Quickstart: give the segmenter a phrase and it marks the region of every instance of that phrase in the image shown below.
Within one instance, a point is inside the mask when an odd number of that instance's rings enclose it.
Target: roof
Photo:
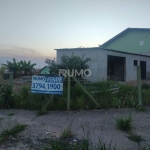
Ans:
[[[50,68],[48,66],[44,66],[41,70],[40,68],[40,73],[43,69],[48,68]]]
[[[66,48],[54,49],[55,50],[71,50],[84,49],[93,49],[93,48],[97,49],[98,48],[99,50],[99,47],[80,47],[76,48]]]
[[[102,48],[104,48],[106,45],[115,40],[121,36],[127,33],[127,32],[134,31],[141,31],[139,30],[144,31],[149,30],[150,32],[150,28],[128,28],[126,29],[115,36],[107,41],[101,45],[99,46]]]
[[[88,49],[92,49],[90,50],[95,49],[104,50],[111,51],[115,52],[128,54],[141,56],[148,57],[150,57],[150,56],[142,54],[134,53],[122,51],[112,49],[108,49],[100,47],[84,47],[82,48],[68,48],[54,49],[57,50],[77,50]]]

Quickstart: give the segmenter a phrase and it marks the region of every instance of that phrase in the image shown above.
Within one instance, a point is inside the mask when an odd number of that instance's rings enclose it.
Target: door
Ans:
[[[141,78],[142,80],[146,79],[146,61],[140,61],[141,71]]]

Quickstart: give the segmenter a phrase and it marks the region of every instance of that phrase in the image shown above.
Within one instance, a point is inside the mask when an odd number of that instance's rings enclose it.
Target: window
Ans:
[[[134,66],[137,66],[137,60],[134,60]]]
[[[144,45],[144,41],[140,41],[139,44],[140,46]]]

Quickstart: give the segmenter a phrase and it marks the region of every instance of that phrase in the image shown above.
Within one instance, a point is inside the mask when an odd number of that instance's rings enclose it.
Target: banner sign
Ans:
[[[63,77],[59,77],[45,76],[38,76],[34,75],[33,77],[32,75],[32,79],[31,92],[34,93],[38,93],[53,94],[63,94]]]

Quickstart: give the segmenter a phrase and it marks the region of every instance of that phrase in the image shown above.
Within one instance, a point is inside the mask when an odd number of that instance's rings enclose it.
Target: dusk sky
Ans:
[[[129,27],[140,28],[150,28],[150,0],[0,0],[0,63],[6,63],[6,60],[12,61],[12,58],[16,58],[18,60],[31,60],[32,63],[37,63],[36,68],[42,67],[46,65],[43,61],[47,58],[51,59],[56,58],[56,53],[55,48],[74,48],[82,46],[85,47],[95,47],[103,43],[122,31]]]

